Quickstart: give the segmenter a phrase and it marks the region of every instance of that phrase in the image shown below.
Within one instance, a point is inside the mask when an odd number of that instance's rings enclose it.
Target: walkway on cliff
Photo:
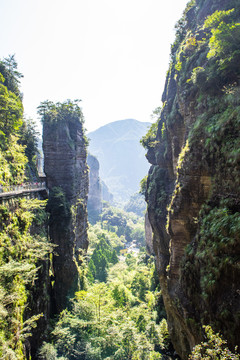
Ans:
[[[48,194],[48,190],[45,182],[41,182],[39,183],[25,183],[20,185],[4,187],[0,187],[0,199],[6,199],[20,196],[32,193],[41,192],[46,192],[46,194]]]

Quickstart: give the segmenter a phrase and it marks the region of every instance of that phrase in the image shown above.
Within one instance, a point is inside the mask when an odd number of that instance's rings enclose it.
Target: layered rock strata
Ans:
[[[88,205],[88,211],[89,221],[94,223],[98,218],[102,210],[102,189],[101,182],[99,176],[99,163],[96,157],[91,155],[92,154],[88,154],[87,161],[89,168],[89,184]]]
[[[231,349],[240,344],[240,293],[239,289],[240,267],[240,185],[239,181],[240,159],[239,155],[240,113],[240,86],[239,82],[240,74],[240,33],[239,2],[226,0],[198,0],[189,3],[184,14],[177,27],[176,42],[172,45],[171,62],[162,99],[163,107],[156,134],[150,133],[143,143],[148,149],[147,158],[152,165],[148,177],[146,195],[149,219],[153,230],[153,243],[164,301],[168,318],[169,329],[174,347],[182,359],[186,359],[192,348],[204,338],[202,326],[209,324],[226,338]]]
[[[68,297],[74,294],[75,291],[79,289],[80,276],[79,275],[79,267],[81,264],[81,254],[88,248],[87,231],[87,214],[88,172],[86,161],[86,142],[83,131],[83,126],[81,117],[81,113],[78,108],[76,112],[70,112],[63,109],[58,110],[55,121],[51,121],[51,116],[45,116],[43,123],[43,136],[44,168],[48,187],[50,192],[49,197],[48,209],[50,213],[50,219],[49,232],[51,240],[56,246],[52,261],[53,305],[53,311],[58,313],[66,307]],[[51,109],[46,113],[51,115]]]
[[[152,228],[148,217],[148,213],[146,211],[145,218],[145,223],[144,221],[145,228],[145,235],[146,249],[149,255],[154,255],[153,242],[153,237]]]

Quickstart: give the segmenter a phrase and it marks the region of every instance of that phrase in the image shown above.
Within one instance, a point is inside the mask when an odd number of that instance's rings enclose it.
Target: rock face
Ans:
[[[88,171],[86,161],[86,143],[84,135],[80,109],[78,107],[73,109],[66,106],[57,104],[54,114],[54,120],[52,108],[48,107],[44,114],[43,121],[43,135],[44,169],[47,180],[47,185],[50,191],[49,196],[48,209],[50,213],[50,224],[49,229],[51,241],[56,245],[55,254],[53,257],[52,266],[54,286],[53,287],[53,313],[58,313],[67,305],[67,297],[73,294],[79,287],[80,278],[79,276],[80,254],[88,248],[87,231],[87,215]]]
[[[102,190],[102,195],[103,201],[106,201],[110,203],[111,204],[112,204],[114,200],[113,195],[109,190],[109,189],[103,180],[102,182],[101,180]]]
[[[145,236],[146,248],[149,255],[154,255],[153,242],[153,237],[152,228],[148,217],[148,213],[146,211],[145,218]]]
[[[148,177],[146,195],[149,219],[153,230],[153,243],[164,301],[168,318],[168,323],[173,345],[182,359],[186,359],[193,347],[203,339],[202,325],[209,324],[227,340],[230,348],[240,344],[240,293],[239,289],[240,267],[240,185],[239,179],[240,161],[239,151],[240,147],[240,96],[239,76],[240,48],[239,2],[226,0],[198,0],[189,4],[178,26],[175,42],[172,47],[171,64],[167,77],[163,100],[163,107],[156,134],[144,144],[148,149],[147,158],[152,165]]]
[[[99,176],[99,163],[96,157],[95,157],[90,154],[88,154],[87,161],[89,168],[89,184],[88,205],[88,213],[89,221],[91,222],[95,222],[98,218],[98,217],[102,210],[102,189],[101,182]]]

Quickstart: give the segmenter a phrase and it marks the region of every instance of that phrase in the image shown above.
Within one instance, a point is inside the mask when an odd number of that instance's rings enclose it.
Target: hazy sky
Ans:
[[[174,25],[181,16],[188,0],[0,0],[0,12],[1,16],[0,27],[0,58],[6,57],[10,54],[15,54],[19,70],[24,76],[21,82],[21,89],[24,94],[24,105],[26,116],[37,119],[36,108],[43,100],[62,101],[69,99],[83,99],[81,104],[85,118],[85,125],[87,130],[91,131],[109,122],[129,118],[134,118],[141,121],[151,121],[150,116],[153,110],[161,104],[161,97],[169,61],[170,45],[174,39]]]

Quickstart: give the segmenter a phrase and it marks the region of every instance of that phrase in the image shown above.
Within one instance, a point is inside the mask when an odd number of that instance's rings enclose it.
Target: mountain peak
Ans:
[[[150,122],[143,122],[133,119],[126,119],[112,122],[103,126],[96,130],[88,134],[90,141],[89,148],[89,152],[98,158],[100,165],[100,177],[104,180],[115,199],[121,201],[126,200],[134,193],[138,191],[140,181],[147,173],[149,166],[145,157],[145,152],[140,143],[140,139],[146,133],[148,128],[151,124]]]

